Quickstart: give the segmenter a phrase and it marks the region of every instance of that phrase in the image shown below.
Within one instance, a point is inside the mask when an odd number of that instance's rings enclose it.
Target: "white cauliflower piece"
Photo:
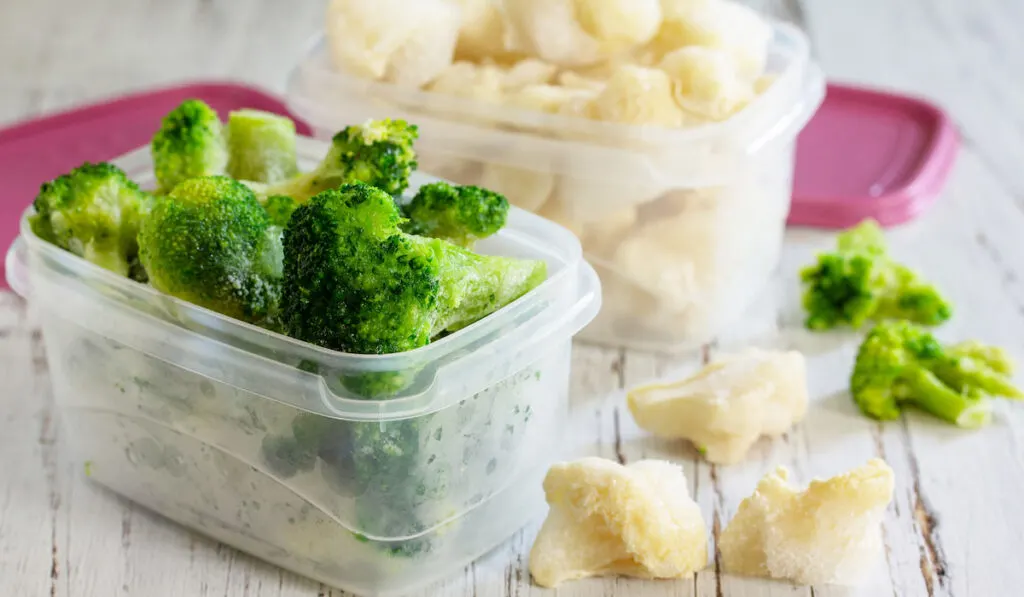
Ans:
[[[588,90],[582,89],[575,89],[554,85],[540,84],[542,85],[528,85],[511,94],[506,97],[506,103],[511,106],[522,109],[531,110],[552,114],[560,114],[569,105],[576,103],[584,105],[592,101],[596,94]]]
[[[642,461],[626,466],[601,458],[586,458],[572,462],[553,465],[545,478],[544,487],[550,511],[531,549],[529,567],[536,583],[549,588],[565,581],[600,575],[618,574],[642,578],[687,578],[707,564],[706,527],[699,508],[689,495],[688,484],[680,467],[664,461]]]
[[[630,232],[637,223],[637,210],[632,207],[625,207],[595,220],[587,221],[581,224],[582,232],[580,238],[583,249],[587,254],[605,258],[611,257],[620,243]]]
[[[894,473],[882,459],[872,459],[864,465],[828,480],[813,480],[804,491],[790,485],[788,469],[780,467],[760,481],[754,493],[743,501],[718,541],[723,568],[727,573],[789,580],[801,584],[854,584],[866,578],[882,553],[880,526],[885,510],[893,497]]]
[[[656,125],[668,127],[678,127],[684,123],[685,116],[673,97],[672,81],[664,71],[638,66],[626,65],[620,67],[607,82],[606,87],[591,103],[588,109],[589,115],[595,119],[633,125]]]
[[[698,46],[690,46],[669,53],[661,60],[659,67],[673,79],[673,98],[683,110],[701,119],[715,121],[725,120],[743,108],[754,97],[754,88],[750,81],[741,77],[732,58],[721,50]]]
[[[584,75],[574,71],[565,71],[558,75],[557,82],[563,87],[570,89],[588,90],[596,94],[601,92],[605,86],[605,80]]]
[[[487,59],[506,60],[514,58],[515,54],[506,47],[505,42],[508,35],[506,21],[497,0],[459,0],[463,10],[463,18],[455,53],[456,59],[477,62],[481,62]]]
[[[663,0],[664,16],[661,28],[650,45],[653,51],[662,56],[686,46],[700,46],[719,49],[725,52],[735,60],[740,76],[752,81],[764,72],[767,59],[768,47],[772,34],[770,26],[758,13],[749,7],[730,0]]]
[[[570,205],[556,194],[536,210],[536,214],[554,222],[568,229],[578,237],[582,234],[582,228],[578,217],[572,210]]]
[[[806,415],[808,399],[805,359],[800,352],[773,352],[750,349],[738,354],[725,357],[707,366],[695,375],[678,382],[653,384],[637,388],[628,393],[628,406],[638,426],[660,437],[689,439],[702,451],[708,461],[718,464],[733,464],[742,460],[759,437],[782,435]]]
[[[509,33],[506,45],[562,66],[575,66],[595,63],[648,41],[657,33],[661,20],[661,8],[658,0],[504,0],[503,4],[509,25]]]
[[[500,193],[506,196],[510,203],[527,211],[536,212],[551,197],[555,184],[555,176],[550,173],[507,166],[495,163],[486,163],[484,167],[478,186]]]
[[[546,84],[552,81],[558,70],[558,66],[536,59],[529,58],[517,62],[506,71],[502,85],[505,90],[517,90],[528,86]]]
[[[403,0],[331,0],[327,10],[325,32],[332,58],[336,66],[356,75],[410,86],[419,87],[433,79],[452,63],[462,17],[460,6],[448,0],[418,0],[414,3]]]
[[[503,93],[504,73],[499,67],[492,65],[478,65],[467,62],[456,62],[445,69],[426,87],[428,91],[472,99],[487,103],[497,103],[502,101]]]

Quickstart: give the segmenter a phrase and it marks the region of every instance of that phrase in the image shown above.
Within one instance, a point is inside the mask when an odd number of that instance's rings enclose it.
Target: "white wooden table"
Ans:
[[[813,595],[1008,597],[1024,594],[1024,404],[1002,404],[991,427],[965,433],[914,414],[884,426],[859,417],[844,389],[855,345],[854,337],[809,334],[800,329],[796,272],[816,251],[831,244],[830,234],[793,230],[774,286],[740,337],[724,338],[705,348],[705,354],[747,342],[799,348],[809,355],[813,405],[806,420],[778,441],[758,443],[747,463],[732,467],[710,467],[685,446],[647,439],[636,430],[623,404],[623,388],[665,372],[693,365],[693,359],[667,358],[619,350],[576,346],[573,375],[574,435],[581,450],[623,460],[658,457],[682,461],[707,521],[716,534],[760,476],[780,463],[791,467],[799,480],[838,472],[877,455],[886,458],[898,475],[895,499],[883,523],[887,549],[876,576],[856,591],[827,587],[800,587],[719,575],[714,564],[687,583],[597,579],[567,584],[558,593],[565,595],[738,596]],[[819,61],[832,79],[887,86],[932,97],[950,109],[962,131],[964,146],[947,191],[926,217],[891,234],[894,250],[950,291],[959,309],[941,333],[950,337],[983,339],[1024,355],[1024,159],[1024,4],[1015,0],[781,0],[771,8],[809,29]],[[55,416],[40,333],[24,303],[11,293],[0,293],[0,595],[7,597],[219,596],[308,597],[340,594],[184,530],[85,482],[69,465]],[[239,79],[279,90],[305,39],[319,27],[322,1],[193,0],[0,0],[0,121],[12,121],[125,91],[197,77]],[[549,593],[531,585],[525,562],[535,525],[426,595],[511,595]]]

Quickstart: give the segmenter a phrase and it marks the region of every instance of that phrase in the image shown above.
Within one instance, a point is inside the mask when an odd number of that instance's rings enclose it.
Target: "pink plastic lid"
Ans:
[[[859,88],[830,84],[823,104],[798,139],[793,201],[788,222],[793,225],[833,228],[849,227],[867,218],[874,218],[884,226],[896,225],[914,218],[932,204],[942,189],[955,158],[959,143],[954,124],[941,109],[924,100]]]
[[[308,135],[311,129],[289,113],[282,101],[267,93],[247,86],[223,83],[196,83],[132,95],[15,125],[0,132],[0,251],[6,251],[18,234],[18,223],[24,210],[34,199],[41,184],[66,172],[86,161],[95,162],[109,160],[148,143],[160,125],[163,116],[185,99],[198,98],[206,102],[224,118],[230,111],[242,108],[253,108],[285,115],[295,120],[300,134]],[[0,257],[0,289],[7,287],[4,266]]]

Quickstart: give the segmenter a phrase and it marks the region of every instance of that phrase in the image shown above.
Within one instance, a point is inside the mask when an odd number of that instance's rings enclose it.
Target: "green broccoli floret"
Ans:
[[[294,122],[289,118],[268,112],[257,110],[247,109],[231,112],[228,118],[226,134],[229,156],[226,172],[233,178],[264,183],[276,183],[296,176],[298,172],[296,153],[296,128]]]
[[[166,193],[185,180],[198,177],[224,174],[228,163],[228,152],[222,124],[216,112],[201,100],[191,99],[185,101],[164,117],[161,127],[152,139],[151,150],[155,173],[161,192]]]
[[[149,198],[122,170],[108,163],[85,163],[70,172],[42,185],[34,204],[35,213],[29,223],[37,236],[113,272],[139,280],[145,280],[145,274],[138,265],[137,256],[138,252],[137,235]]]
[[[410,202],[403,206],[404,215],[409,219],[402,229],[412,234],[444,239],[455,244],[469,248],[478,240],[494,234],[503,228],[506,222],[509,206],[507,199],[501,194],[475,186],[454,186],[444,182],[437,182],[422,186]]]
[[[869,220],[839,235],[837,250],[820,254],[815,264],[804,269],[800,274],[804,287],[803,305],[807,312],[806,326],[811,329],[820,330],[846,325],[857,328],[870,320],[900,319],[926,325],[936,325],[950,319],[952,307],[934,286],[920,278],[916,272],[896,262],[888,255],[881,232],[876,223]]]
[[[267,214],[249,188],[223,175],[193,179],[180,183],[169,195],[157,197],[148,216],[143,222],[139,236],[141,261],[149,274],[151,285],[163,292],[238,319],[262,325],[271,325],[277,315],[282,269],[281,228],[272,225]]]
[[[417,127],[401,120],[380,120],[347,127],[334,136],[328,154],[314,170],[278,184],[268,186],[263,193],[267,196],[284,195],[292,197],[301,203],[323,191],[335,189],[347,183],[362,182],[381,189],[392,196],[398,196],[407,188],[409,176],[418,167],[413,145],[418,135]]]
[[[296,200],[290,197],[281,195],[274,195],[264,200],[263,205],[269,217],[272,224],[283,228],[289,220],[292,214],[299,205]]]
[[[284,235],[283,321],[290,336],[328,348],[351,353],[378,354],[401,352],[423,346],[442,330],[458,329],[484,317],[525,294],[546,279],[546,266],[543,262],[479,255],[442,240],[410,235],[399,230],[403,220],[391,196],[377,188],[357,182],[316,196],[294,212]]]
[[[898,418],[904,405],[912,405],[961,427],[973,428],[982,426],[990,420],[989,396],[1024,397],[1010,382],[1008,375],[1011,366],[1007,357],[998,349],[974,343],[945,347],[927,331],[906,321],[893,321],[876,324],[860,347],[850,382],[852,396],[861,411],[873,418],[887,420]]]

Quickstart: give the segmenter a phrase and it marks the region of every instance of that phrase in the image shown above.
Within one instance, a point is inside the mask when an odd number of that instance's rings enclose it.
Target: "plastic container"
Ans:
[[[580,337],[607,344],[668,351],[691,348],[710,339],[737,320],[764,287],[777,264],[791,195],[795,138],[820,103],[824,90],[823,76],[810,60],[806,36],[789,25],[774,23],[767,68],[774,79],[770,87],[742,111],[723,122],[682,129],[629,126],[529,111],[364,79],[342,73],[332,65],[324,41],[317,39],[291,76],[288,86],[288,108],[309,123],[317,136],[327,137],[343,126],[369,118],[402,117],[420,126],[420,169],[463,184],[479,184],[505,193],[512,203],[566,225],[581,238],[586,258],[599,271],[605,296],[604,309]]]
[[[477,246],[481,252],[545,259],[550,278],[537,289],[488,318],[425,347],[393,355],[350,355],[322,349],[221,316],[115,275],[39,239],[23,221],[20,236],[7,255],[8,282],[39,311],[57,404],[73,453],[91,479],[167,517],[256,556],[333,586],[363,594],[401,593],[450,574],[503,541],[545,507],[541,479],[558,451],[567,416],[571,339],[600,309],[600,282],[570,232],[526,212],[513,209],[507,229]],[[153,180],[147,148],[119,159],[119,165],[144,186]],[[304,141],[298,146],[303,161],[314,162],[327,151],[321,143]]]

